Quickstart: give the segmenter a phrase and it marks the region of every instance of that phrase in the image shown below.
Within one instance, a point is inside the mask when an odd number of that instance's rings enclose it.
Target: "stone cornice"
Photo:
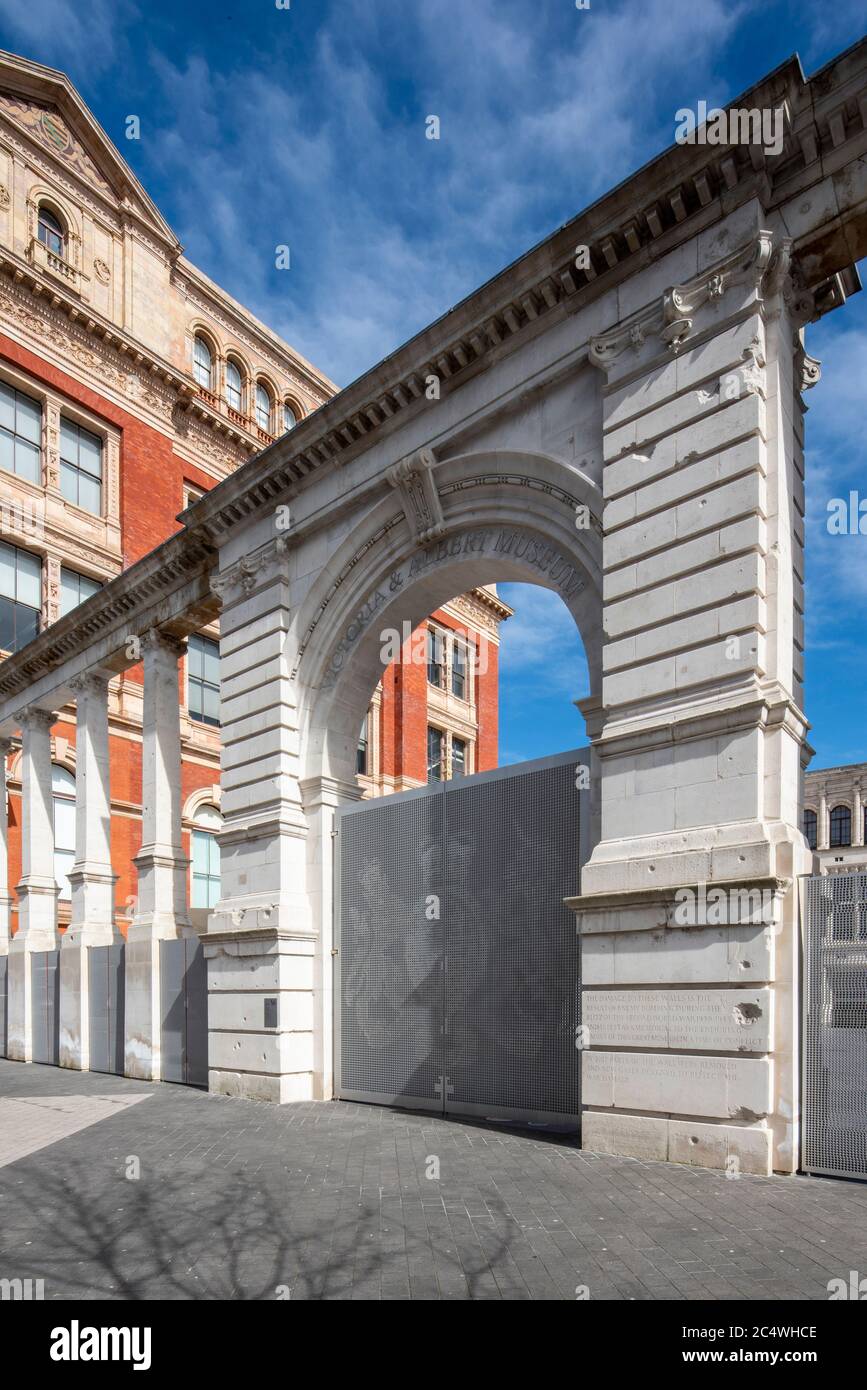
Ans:
[[[151,350],[147,345],[97,312],[92,305],[83,303],[79,296],[60,282],[44,275],[33,265],[6,247],[0,247],[0,271],[20,290],[27,291],[35,302],[49,306],[97,342],[114,351],[137,372],[145,384],[156,383],[174,393],[176,409],[208,426],[217,435],[252,454],[260,447],[261,442],[252,420],[249,428],[233,423],[221,409],[219,403],[215,406],[201,393],[191,374],[181,370]],[[227,466],[236,463],[227,451]],[[289,369],[282,368],[284,375],[290,376]],[[124,403],[123,408],[129,410],[129,404]]]
[[[573,313],[753,197],[769,210],[805,191],[867,152],[867,102],[863,101],[866,40],[838,57],[808,82],[797,59],[792,58],[728,106],[764,109],[785,105],[791,116],[781,154],[770,158],[759,147],[676,144],[545,240],[352,384],[197,503],[185,514],[216,536],[232,528],[315,471],[341,466],[426,407],[425,378],[436,375],[443,396],[552,324]],[[793,238],[793,251],[804,249],[808,283],[817,285],[855,259],[860,247],[850,229],[847,240],[839,215]],[[576,247],[589,248],[589,268],[576,267]]]

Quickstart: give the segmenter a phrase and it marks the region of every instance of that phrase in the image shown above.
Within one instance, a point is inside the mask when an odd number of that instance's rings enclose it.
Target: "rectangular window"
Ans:
[[[101,582],[66,568],[61,567],[61,589],[60,608],[61,616],[64,616],[103,587]]]
[[[200,830],[193,830],[191,838],[192,842],[192,883],[191,908],[209,909],[215,906],[220,896],[220,854],[218,838],[215,834]]]
[[[41,453],[42,409],[41,404],[0,381],[0,467],[15,473],[36,484],[41,484]]]
[[[369,715],[366,715],[361,727],[357,748],[356,771],[358,775],[367,775],[368,769],[368,737]]]
[[[444,681],[444,641],[441,633],[434,629],[428,629],[427,638],[427,646],[428,682],[438,688],[442,688]]]
[[[188,707],[190,719],[216,727],[220,724],[219,643],[194,633],[189,639],[187,657],[188,691]]]
[[[443,745],[443,732],[439,729],[429,726],[427,732],[427,779],[429,783],[443,781],[443,765],[442,761]]]
[[[0,649],[11,653],[18,650],[36,637],[39,631],[42,600],[42,571],[39,557],[4,542],[0,542]]]
[[[452,694],[463,700],[467,700],[467,647],[463,642],[455,640],[453,648],[452,673]]]
[[[465,740],[453,736],[452,743],[452,748],[451,771],[453,778],[466,776],[467,768],[467,745]]]
[[[85,430],[73,422],[62,417],[60,450],[61,468],[61,493],[67,500],[97,515],[101,515],[102,503],[102,442],[99,437]]]

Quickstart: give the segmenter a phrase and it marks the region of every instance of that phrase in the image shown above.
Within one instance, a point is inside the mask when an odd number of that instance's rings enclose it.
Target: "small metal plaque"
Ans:
[[[276,1028],[278,1025],[278,1000],[275,998],[264,998],[264,1026],[267,1028]]]

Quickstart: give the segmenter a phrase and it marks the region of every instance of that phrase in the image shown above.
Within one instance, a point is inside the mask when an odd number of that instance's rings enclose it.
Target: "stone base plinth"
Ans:
[[[231,933],[224,931],[203,937],[208,976],[209,1090],[222,1094],[281,1103],[314,1099],[313,967],[315,942],[312,936],[262,928]]]

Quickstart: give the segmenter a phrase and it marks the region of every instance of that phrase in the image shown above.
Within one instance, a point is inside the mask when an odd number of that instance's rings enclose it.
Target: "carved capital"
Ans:
[[[110,678],[108,674],[96,671],[89,671],[75,678],[68,684],[77,697],[84,696],[90,696],[106,698]]]
[[[433,470],[436,461],[432,450],[423,448],[394,465],[387,473],[388,482],[400,493],[404,510],[410,529],[419,543],[423,544],[442,535],[446,529],[440,498],[433,475]]]
[[[57,721],[57,713],[50,710],[45,710],[40,707],[30,705],[21,710],[18,717],[21,727],[34,731],[43,730],[48,732]]]
[[[186,641],[157,627],[150,627],[140,637],[142,652],[163,652],[177,659],[183,655],[186,649]]]

